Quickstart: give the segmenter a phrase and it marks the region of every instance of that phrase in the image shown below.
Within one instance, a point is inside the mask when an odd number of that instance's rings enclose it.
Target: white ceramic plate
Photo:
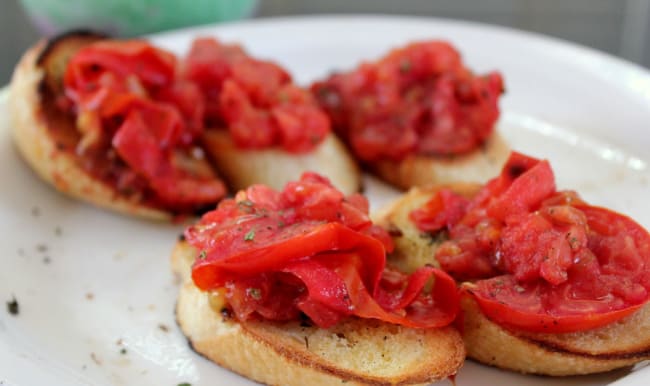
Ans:
[[[183,382],[199,385],[250,385],[254,384],[217,367],[191,351],[174,323],[173,308],[177,290],[167,262],[170,250],[182,228],[178,225],[155,224],[108,213],[62,196],[36,178],[19,157],[11,143],[6,103],[10,96],[5,93],[0,98],[0,296],[0,385],[176,385]],[[299,82],[306,83],[335,69],[347,69],[365,58],[374,58],[392,47],[417,39],[441,38],[451,41],[461,50],[470,67],[480,72],[498,68],[505,76],[508,92],[503,99],[500,129],[516,149],[551,160],[562,188],[577,188],[589,201],[630,214],[646,227],[650,227],[648,150],[650,146],[650,74],[638,67],[588,49],[542,37],[501,28],[446,20],[355,16],[266,20],[180,31],[156,36],[153,41],[178,53],[184,53],[195,35],[214,35],[228,41],[241,41],[253,55],[274,59],[289,68]],[[594,376],[553,379],[513,374],[467,362],[458,375],[457,385],[644,385],[650,383],[650,369],[640,367]],[[369,193],[374,209],[396,194],[390,189],[369,179]],[[14,295],[20,305],[20,315],[13,316],[6,312],[5,305]]]

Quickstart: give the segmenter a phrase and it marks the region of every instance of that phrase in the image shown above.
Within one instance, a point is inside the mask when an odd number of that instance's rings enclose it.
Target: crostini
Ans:
[[[408,272],[424,265],[440,267],[461,283],[462,334],[469,357],[484,363],[520,372],[557,376],[602,372],[634,364],[650,358],[650,234],[627,216],[585,203],[574,191],[556,191],[553,172],[549,163],[513,152],[499,176],[484,184],[461,184],[413,189],[381,213],[377,222],[392,233],[396,246],[388,261]]]
[[[39,43],[27,51],[17,66],[11,82],[9,99],[14,138],[20,153],[41,177],[62,192],[105,208],[148,218],[167,219],[176,214],[191,213],[208,205],[213,206],[226,192],[225,187],[196,146],[196,139],[201,130],[202,98],[196,86],[178,78],[176,57],[141,40],[119,41],[111,40],[92,33],[73,32]]]
[[[337,385],[343,383],[363,385],[399,385],[426,384],[455,374],[463,362],[465,353],[460,335],[450,324],[457,314],[459,298],[454,280],[443,272],[431,267],[422,267],[410,276],[385,266],[386,251],[392,249],[391,239],[386,232],[371,223],[368,216],[368,201],[359,194],[345,196],[323,177],[308,172],[298,181],[290,182],[281,192],[262,185],[255,185],[220,203],[214,211],[206,213],[198,223],[188,228],[172,253],[172,266],[182,282],[176,310],[177,322],[194,350],[220,365],[255,381],[267,384],[298,385]]]
[[[303,172],[312,171],[328,177],[335,187],[347,194],[359,191],[361,185],[360,172],[356,163],[343,144],[332,131],[329,119],[308,90],[296,86],[287,71],[275,63],[250,57],[240,45],[223,43],[213,38],[200,38],[195,40],[186,59],[185,68],[186,78],[199,85],[206,99],[206,130],[202,137],[205,149],[233,190],[243,189],[255,183],[261,183],[280,190],[286,183],[299,177]]]
[[[497,71],[478,77],[465,67],[457,50],[448,43],[440,41],[426,41],[413,43],[394,50],[376,61],[364,63],[352,71],[336,73],[312,85],[312,91],[332,120],[335,129],[346,142],[354,155],[369,170],[388,183],[403,189],[435,183],[448,183],[454,181],[483,181],[498,172],[509,153],[509,146],[495,130],[495,124],[499,116],[498,100],[504,89],[502,77]]]

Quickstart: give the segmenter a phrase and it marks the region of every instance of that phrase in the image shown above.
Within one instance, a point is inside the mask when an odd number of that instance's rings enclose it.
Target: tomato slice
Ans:
[[[443,269],[459,280],[473,280],[474,284],[465,284],[465,295],[474,296],[484,314],[496,322],[511,328],[529,331],[555,333],[581,331],[606,325],[634,312],[650,299],[650,234],[630,218],[606,209],[589,205],[580,199],[574,191],[556,191],[553,173],[548,162],[513,153],[498,177],[490,181],[470,200],[462,200],[449,191],[442,190],[423,206],[411,213],[411,218],[421,230],[431,232],[446,231],[449,237],[437,250],[435,256]]]
[[[438,41],[414,43],[392,51],[375,62],[362,64],[358,68],[346,73],[336,73],[325,80],[312,84],[312,90],[321,105],[327,112],[340,135],[347,140],[357,156],[363,160],[370,162],[383,159],[400,160],[411,154],[420,154],[436,156],[462,154],[474,150],[489,137],[499,116],[498,99],[503,91],[503,81],[499,73],[494,72],[484,76],[475,76],[465,68],[456,49],[447,43]]]
[[[346,198],[321,176],[307,172],[300,181],[289,183],[281,193],[258,185],[237,194],[236,199],[224,200],[215,211],[206,214],[200,222],[185,231],[186,239],[201,252],[193,267],[192,278],[199,289],[208,290],[225,287],[230,305],[240,318],[245,319],[255,315],[274,320],[294,319],[301,311],[320,327],[326,328],[351,315],[367,318],[374,318],[406,326],[423,328],[444,326],[452,322],[458,311],[458,295],[454,280],[442,271],[427,266],[409,277],[401,273],[386,269],[386,251],[392,244],[386,232],[367,221],[367,201],[358,195]],[[425,286],[433,278],[434,283],[431,291],[424,291]],[[281,306],[269,306],[276,299]]]

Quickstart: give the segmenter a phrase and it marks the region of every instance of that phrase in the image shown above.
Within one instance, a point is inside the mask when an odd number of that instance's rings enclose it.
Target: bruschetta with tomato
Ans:
[[[185,62],[185,77],[200,87],[206,99],[206,129],[202,136],[202,142],[208,155],[234,190],[240,190],[258,182],[279,189],[305,172],[312,171],[328,177],[333,185],[347,194],[359,191],[361,184],[359,168],[343,144],[332,131],[330,121],[309,91],[294,84],[289,73],[276,63],[251,57],[240,45],[223,43],[214,38],[207,37],[194,40]]]
[[[457,315],[459,297],[454,280],[441,270],[424,266],[408,276],[386,265],[386,252],[393,248],[388,232],[372,224],[368,216],[368,201],[359,194],[345,196],[326,179],[313,173],[305,173],[300,180],[288,183],[281,192],[263,185],[254,185],[221,202],[216,209],[205,214],[198,223],[189,227],[173,252],[172,265],[182,282],[176,310],[178,324],[195,351],[222,366],[260,383],[278,385],[337,385],[343,383],[359,385],[399,385],[426,384],[455,374],[463,362],[465,354],[460,333],[450,325]]]
[[[460,181],[483,181],[498,172],[509,153],[509,146],[494,128],[500,114],[498,100],[505,89],[501,75],[496,71],[478,77],[463,64],[459,52],[445,41],[421,41],[396,49],[374,62],[366,62],[351,71],[336,73],[312,85],[312,90],[321,105],[328,113],[339,136],[345,140],[355,157],[369,170],[388,183],[403,189],[412,187]]]
[[[178,61],[176,57],[141,40],[117,41],[92,33],[74,32],[38,44],[26,52],[17,66],[11,82],[9,99],[14,138],[20,152],[35,171],[58,190],[101,207],[148,218],[166,219],[176,214],[190,213],[215,204],[226,194],[226,188],[203,155],[197,141],[202,131],[203,100],[198,87],[178,77]]]
[[[143,40],[117,40],[91,33],[72,32],[38,44],[26,53],[16,68],[11,84],[10,108],[15,141],[22,155],[40,176],[62,192],[103,207],[139,216],[161,219],[201,211],[216,204],[228,192],[221,175],[234,191],[255,183],[265,183],[277,188],[309,169],[330,177],[334,184],[348,194],[360,190],[360,174],[357,166],[341,142],[331,133],[329,120],[308,91],[294,85],[287,72],[274,63],[253,59],[237,45],[224,45],[211,38],[196,39],[187,58],[180,58]]]
[[[461,284],[462,333],[469,357],[484,363],[520,372],[558,376],[601,372],[635,364],[650,357],[650,233],[631,219],[616,212],[586,203],[576,192],[556,189],[553,171],[548,162],[513,152],[499,176],[482,185],[461,184],[413,189],[380,215],[378,222],[391,232],[397,247],[389,260],[407,272],[424,265],[436,266],[447,272]]]

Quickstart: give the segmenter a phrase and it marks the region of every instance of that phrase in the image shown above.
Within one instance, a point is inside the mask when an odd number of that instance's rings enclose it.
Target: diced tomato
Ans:
[[[444,326],[452,322],[458,311],[458,295],[454,280],[442,271],[427,267],[410,276],[386,268],[386,248],[393,248],[388,233],[368,221],[367,202],[356,194],[347,199],[324,178],[307,172],[299,181],[289,183],[283,191],[277,192],[267,187],[257,185],[238,193],[235,198],[222,201],[216,210],[206,214],[199,223],[187,229],[185,233],[187,241],[201,252],[193,267],[192,274],[194,282],[200,289],[209,290],[224,287],[229,304],[237,316],[244,320],[255,316],[273,320],[289,320],[304,312],[317,326],[326,328],[351,315],[367,318],[374,318],[406,326],[419,328]],[[424,288],[432,278],[434,282],[430,292]]]
[[[296,153],[303,153],[311,151],[326,137],[330,130],[330,122],[309,92],[292,84],[290,75],[281,67],[273,62],[256,59],[249,56],[239,46],[227,45],[210,38],[202,38],[195,41],[187,59],[185,73],[188,79],[201,85],[206,101],[206,121],[208,125],[224,125],[229,131],[235,144],[242,148],[263,148],[279,146],[286,151]]]
[[[183,117],[185,125],[188,128],[181,134],[180,142],[184,145],[190,145],[203,132],[204,126],[203,122],[205,115],[205,101],[198,86],[196,84],[185,81],[177,81],[170,87],[160,89],[154,96],[155,99],[175,106]]]
[[[465,202],[445,200],[447,193],[441,191],[422,207],[411,213],[411,217],[422,231],[435,232],[446,229],[449,237],[437,250],[435,256],[443,269],[459,280],[478,280],[467,289],[467,294],[475,297],[483,313],[494,321],[512,328],[538,332],[573,332],[603,326],[632,313],[650,299],[650,234],[631,219],[609,210],[588,205],[572,191],[556,191],[553,174],[548,162],[513,153],[499,176],[487,183],[473,199]]]
[[[174,80],[176,60],[173,54],[154,47],[145,41],[139,40],[120,41],[107,39],[96,42],[83,48],[72,56],[67,66],[64,78],[65,87],[74,89],[84,89],[94,82],[104,72],[110,72],[120,78],[126,78],[132,75],[141,81],[146,87],[155,86],[167,86]]]
[[[411,220],[415,222],[420,230],[430,232],[434,232],[446,228],[450,228],[460,220],[464,214],[466,208],[469,203],[469,200],[449,189],[441,189],[422,207],[410,213]]]
[[[499,116],[498,99],[503,91],[503,81],[499,73],[491,73],[485,76],[474,76],[462,63],[459,53],[448,43],[437,41],[415,43],[394,50],[375,62],[362,64],[356,69],[346,73],[337,73],[325,80],[314,84],[311,89],[321,105],[328,113],[337,131],[349,142],[355,154],[363,160],[369,162],[383,159],[400,160],[410,154],[445,155],[461,154],[474,150],[489,137]]]
[[[119,161],[126,164],[129,168],[113,168],[119,171],[114,182],[120,190],[138,188],[141,196],[153,192],[154,197],[146,199],[153,204],[177,211],[185,211],[218,201],[225,193],[223,182],[211,177],[197,177],[173,161],[174,151],[191,146],[203,128],[204,102],[202,94],[196,85],[177,79],[176,57],[141,40],[105,40],[88,45],[73,55],[67,65],[64,80],[65,94],[71,101],[69,107],[77,117],[77,127],[82,137],[76,150],[86,158],[98,158],[99,162],[92,160],[86,163],[90,165],[104,165],[90,171],[100,176],[112,174],[104,170]],[[118,161],[111,158],[115,153],[119,156]]]
[[[162,203],[182,208],[194,205],[209,204],[215,202],[225,194],[225,187],[221,181],[210,179],[199,180],[191,177],[174,168],[169,158],[164,155],[160,150],[159,140],[151,129],[145,115],[141,111],[133,110],[127,117],[113,138],[113,146],[125,162],[131,166],[133,170],[142,175],[150,182],[150,186],[158,195]]]

